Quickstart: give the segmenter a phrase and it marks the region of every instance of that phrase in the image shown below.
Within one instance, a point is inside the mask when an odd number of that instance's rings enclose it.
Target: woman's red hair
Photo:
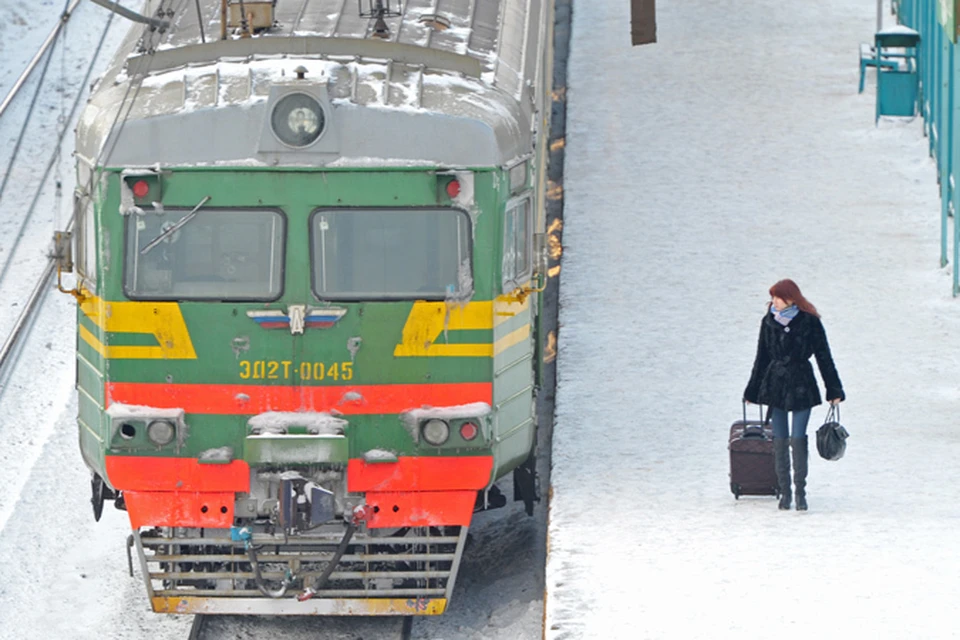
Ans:
[[[814,305],[805,298],[796,283],[790,279],[784,279],[779,281],[769,288],[769,293],[771,297],[777,297],[789,303],[795,304],[800,310],[815,316],[819,318],[820,316]]]

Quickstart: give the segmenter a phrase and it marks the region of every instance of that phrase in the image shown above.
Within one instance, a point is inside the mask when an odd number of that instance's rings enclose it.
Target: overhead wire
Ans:
[[[72,0],[72,4],[68,6],[66,13],[61,15],[57,24],[45,40],[38,51],[30,61],[27,66],[11,87],[4,99],[0,103],[0,117],[13,101],[20,89],[32,73],[36,66],[54,43],[60,32],[64,27],[72,16],[80,0]]]
[[[10,177],[12,175],[14,166],[34,112],[39,96],[44,86],[44,80],[50,65],[53,58],[53,50],[52,48],[47,52],[45,61],[25,119],[13,149],[9,163],[0,184],[0,202],[2,202],[3,196]],[[64,10],[61,16],[66,16],[70,0],[66,0]],[[64,46],[62,38],[63,30],[58,33],[58,38],[60,38],[60,47]]]
[[[198,25],[200,32],[201,39],[201,43],[205,43],[205,37],[203,25],[203,17],[200,5],[200,0],[195,0],[197,13]]]
[[[91,172],[90,181],[88,185],[88,192],[92,190],[93,180],[99,178],[114,151],[142,87],[144,79],[149,72],[154,58],[155,46],[144,47],[148,55],[141,58],[146,63],[141,62],[142,69],[138,68],[128,73],[131,79],[106,137],[105,141],[93,163],[95,171]],[[156,29],[146,25],[141,35],[141,47],[147,32],[155,33]],[[135,84],[136,88],[124,115],[120,120],[126,102]],[[163,7],[167,0],[161,0],[157,10],[158,14],[163,11]],[[181,8],[190,0],[181,0]],[[108,146],[110,150],[104,154]],[[179,11],[174,10],[174,16]]]
[[[113,14],[111,14],[104,27],[82,82],[78,85],[78,89],[71,108],[59,133],[55,152],[47,164],[43,176],[32,201],[23,219],[13,244],[6,256],[3,264],[0,268],[0,282],[5,277],[17,248],[24,235],[26,227],[35,210],[43,191],[44,186],[53,166],[59,163],[63,141],[79,105],[101,51],[113,20]],[[71,213],[71,218],[68,222],[66,231],[70,231],[73,221]]]
[[[148,55],[140,57],[141,62],[138,68],[129,70],[128,75],[130,79],[113,120],[100,148],[92,162],[91,170],[86,184],[77,186],[79,192],[85,194],[92,194],[95,182],[101,180],[108,162],[115,148],[138,97],[144,80],[149,73],[156,47],[151,46],[146,48]],[[141,47],[148,36],[148,32],[153,33],[157,29],[149,25],[145,25],[141,33],[139,42]],[[76,221],[77,211],[73,210],[66,231],[71,231]],[[166,0],[161,0],[157,10],[158,14],[163,11],[163,6]],[[130,93],[135,84],[136,88],[131,99]],[[182,0],[181,8],[190,0]],[[121,121],[121,117],[126,106],[126,112]],[[171,16],[176,15],[177,11],[172,11]]]
[[[44,297],[46,290],[45,283],[49,281],[55,271],[57,256],[51,256],[43,273],[29,299],[18,317],[13,331],[0,348],[0,380],[1,382],[6,362],[19,340],[27,324],[26,320]],[[16,248],[23,235],[27,221],[35,209],[41,195],[43,185],[50,173],[52,166],[60,156],[60,147],[69,126],[64,126],[60,132],[53,156],[48,164],[43,178],[21,226],[17,237],[0,272],[0,281],[5,276]],[[98,59],[113,19],[113,12],[109,17],[77,94],[67,122],[72,120],[89,79],[96,61]],[[147,63],[142,71],[138,70],[139,80],[136,91],[127,110],[127,114],[121,123],[121,131],[137,98],[143,79],[149,71],[153,56],[149,56]],[[102,171],[102,166],[99,162],[103,155],[106,145],[100,148],[93,168],[100,171],[93,170],[85,187],[88,193],[92,188],[93,182]],[[53,55],[51,50],[47,57],[37,90],[30,108],[31,114],[35,105],[39,91]],[[123,104],[129,95],[131,83],[128,87],[115,118],[107,135],[108,140],[117,126],[117,119],[123,110]],[[73,210],[65,229],[68,233],[75,224],[76,211]],[[6,385],[0,383],[0,393],[2,393]],[[2,185],[5,187],[9,170]],[[0,186],[0,196],[4,189]],[[159,4],[162,9],[163,0]],[[113,146],[117,143],[115,138]]]
[[[57,121],[57,131],[63,131],[67,125],[66,104],[67,83],[66,58],[68,31],[66,23],[63,28],[64,43],[61,47],[61,57],[60,82],[58,90],[59,98],[59,113]],[[55,224],[59,226],[62,203],[63,188],[62,165],[62,146],[59,139],[55,151],[54,169],[55,189],[55,201],[54,210]],[[83,84],[78,89],[78,93],[82,92]]]
[[[94,170],[91,174],[87,187],[88,192],[92,189],[93,179],[99,179],[117,144],[141,89],[143,80],[150,71],[156,47],[143,45],[149,33],[155,33],[156,29],[146,25],[140,37],[140,46],[148,55],[140,58],[143,68],[131,69],[128,75],[131,79],[127,87],[104,143],[93,162]],[[189,0],[179,0],[179,4],[174,8],[174,0],[170,0],[169,15],[173,16],[179,14],[189,2]],[[163,8],[168,0],[160,0],[156,14],[167,13]],[[135,84],[136,89],[127,107],[126,102]],[[126,105],[126,114],[120,119]]]

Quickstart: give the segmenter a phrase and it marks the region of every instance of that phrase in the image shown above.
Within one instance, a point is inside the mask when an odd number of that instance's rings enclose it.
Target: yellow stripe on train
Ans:
[[[270,599],[257,597],[153,596],[151,600],[153,611],[157,613],[196,614],[294,615],[358,615],[379,616],[439,615],[445,612],[447,600],[442,598],[315,598],[302,602],[292,597],[280,599]]]
[[[525,325],[492,343],[437,344],[437,339],[445,332],[463,330],[489,330],[524,312],[529,311],[529,299],[519,301],[508,296],[500,296],[497,300],[471,302],[463,306],[441,302],[415,302],[402,331],[402,342],[394,348],[394,357],[491,357],[529,337],[529,325]],[[89,296],[81,305],[82,312],[103,331],[110,333],[152,334],[158,342],[156,346],[107,346],[92,332],[81,326],[79,330],[79,337],[103,357],[115,359],[196,359],[196,353],[179,305],[175,302],[145,302],[123,301],[108,302],[96,296]]]
[[[494,344],[493,355],[498,355],[511,347],[521,343],[529,338],[530,334],[530,325],[526,324],[497,340]]]
[[[521,301],[509,296],[501,296],[493,301],[476,301],[461,305],[454,303],[417,301],[412,307],[402,331],[402,341],[394,349],[394,357],[492,357],[529,336],[530,328],[527,324],[501,338],[494,343],[437,343],[441,335],[450,332],[473,330],[491,330],[521,313],[529,310],[529,298]]]
[[[175,302],[135,302],[131,301],[109,302],[95,296],[89,296],[80,305],[81,310],[102,332],[119,333],[152,334],[157,342],[156,346],[107,346],[92,332],[80,325],[79,337],[103,357],[114,359],[197,359],[196,353],[179,305]]]

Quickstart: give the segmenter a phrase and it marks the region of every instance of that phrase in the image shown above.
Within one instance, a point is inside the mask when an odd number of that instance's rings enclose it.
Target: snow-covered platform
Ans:
[[[960,554],[953,543],[960,520],[960,301],[951,297],[950,268],[939,268],[939,193],[920,120],[873,122],[875,76],[858,96],[858,44],[875,32],[875,0],[785,3],[768,0],[744,3],[691,1],[658,4],[658,44],[630,49],[628,2],[592,2],[575,5],[570,67],[557,417],[554,440],[545,634],[546,638],[934,638],[954,634],[953,600],[960,589]],[[770,284],[793,277],[821,313],[848,399],[842,406],[843,421],[851,434],[845,459],[831,463],[812,455],[808,489],[809,513],[778,512],[774,498],[733,498],[728,483],[727,431],[740,409]],[[811,419],[811,435],[827,411],[818,406]]]

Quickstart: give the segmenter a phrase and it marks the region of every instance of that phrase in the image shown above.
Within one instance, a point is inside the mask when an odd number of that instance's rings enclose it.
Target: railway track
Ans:
[[[412,618],[387,619],[383,618],[348,619],[316,618],[304,619],[221,616],[196,616],[189,637],[210,640],[241,637],[252,638],[282,637],[286,640],[303,638],[331,640],[341,638],[411,638]],[[27,304],[19,308],[20,316],[11,333],[14,343],[9,347],[0,347],[0,371],[8,359],[13,363],[19,351],[17,344],[29,333],[29,322],[43,305],[44,295],[48,290],[52,272],[48,266],[40,278]],[[472,618],[469,611],[455,609],[445,616],[446,620],[419,618],[416,622],[418,637],[458,637],[457,632],[450,629],[482,628],[486,620]],[[558,153],[562,159],[563,133],[561,125],[559,133],[552,137],[551,179],[554,190],[549,205],[555,208],[562,202],[562,175],[553,167],[562,168],[562,162],[555,162]],[[549,456],[545,455],[538,460],[545,487],[549,485]],[[477,570],[476,590],[481,591],[490,584],[486,573]],[[550,386],[549,397],[552,404],[553,362],[549,363],[544,384]],[[552,407],[543,407],[539,410],[544,426],[552,421]],[[19,280],[24,291],[34,280],[21,278],[19,273],[12,271],[8,280]],[[556,85],[555,110],[563,103],[563,85]],[[551,277],[551,304],[556,305],[556,277]],[[530,592],[542,592],[542,574]],[[555,340],[556,324],[555,320],[545,328],[545,333],[553,333]],[[543,549],[537,548],[537,557],[541,573]],[[538,515],[537,531],[543,532],[545,528]],[[153,627],[156,619],[151,615],[145,625]],[[462,582],[464,589],[469,589],[469,575]],[[153,632],[159,638],[163,629],[158,625]],[[559,240],[560,227],[550,233]],[[39,329],[31,344],[44,335]],[[185,627],[181,625],[174,633],[183,634]],[[19,393],[9,393],[8,400],[18,397]],[[0,322],[0,330],[5,330],[8,323]],[[143,603],[138,599],[134,604],[141,608]],[[29,352],[25,352],[24,360],[31,358]],[[121,637],[135,637],[136,633],[131,630],[130,635]],[[569,5],[569,1],[560,0],[559,4]],[[540,509],[546,509],[545,502],[540,504]],[[37,162],[37,168],[42,168],[42,162]],[[15,296],[16,300],[21,301],[23,296]],[[556,212],[549,219],[556,220]],[[6,234],[9,239],[15,234]],[[548,440],[545,451],[549,451]],[[0,260],[6,256],[0,253]]]
[[[3,243],[4,256],[0,266],[0,285],[5,282],[21,241],[27,233],[36,210],[46,203],[44,199],[51,177],[56,175],[56,208],[59,209],[63,194],[63,182],[58,174],[58,166],[64,156],[62,148],[67,133],[72,131],[72,124],[102,50],[113,16],[108,14],[102,27],[102,33],[95,49],[91,54],[82,79],[76,83],[77,89],[69,111],[61,104],[60,119],[55,127],[56,135],[49,156],[18,225],[15,233],[8,233],[9,244]],[[51,281],[56,269],[56,259],[51,256],[31,289],[0,350],[0,394],[3,389],[11,367],[15,364],[22,343],[37,315],[37,311],[50,288]],[[43,83],[57,43],[63,48],[67,45],[61,39],[68,21],[74,16],[79,0],[71,0],[65,7],[56,25],[41,45],[0,105],[0,116],[12,104],[41,60],[48,56],[39,83]],[[28,130],[35,105],[43,87],[39,85],[22,126],[21,133],[0,183],[0,198],[3,198],[10,177],[13,173],[21,141]],[[11,209],[20,202],[27,203],[26,191],[20,187],[19,193],[8,199]],[[17,287],[21,290],[25,279],[19,274]],[[72,219],[67,222],[66,230],[71,231]],[[61,86],[59,90],[65,92],[67,87]]]
[[[557,0],[554,49],[553,96],[548,167],[547,217],[550,253],[550,276],[545,294],[545,321],[542,329],[549,345],[546,351],[541,383],[543,392],[537,398],[537,412],[541,428],[538,433],[538,471],[543,487],[549,487],[556,383],[556,345],[558,329],[557,320],[564,206],[563,186],[566,125],[566,99],[567,67],[573,0]],[[225,640],[239,637],[266,638],[278,637],[287,640],[364,640],[375,638],[409,640],[412,636],[414,618],[346,618],[292,619],[196,615],[194,619],[189,640]],[[442,622],[426,617],[417,621],[417,637],[453,637],[450,629],[472,626],[468,616],[460,618],[455,606],[453,611],[445,614],[446,621]],[[540,537],[533,549],[539,573],[535,580],[535,588],[542,592],[545,580],[543,573],[546,561],[546,513],[548,503],[546,491],[534,527]],[[471,551],[467,550],[458,590],[470,589]],[[239,630],[245,630],[248,636],[240,635]]]
[[[17,501],[49,442],[56,435],[54,430],[60,409],[50,400],[69,388],[73,355],[62,351],[75,340],[72,327],[75,313],[65,301],[48,296],[56,268],[48,255],[53,229],[68,226],[74,172],[71,167],[73,121],[86,94],[91,75],[97,71],[98,55],[114,45],[106,37],[111,23],[110,14],[83,11],[83,4],[58,0],[56,9],[31,3],[24,11],[38,20],[56,25],[40,46],[26,34],[17,33],[7,40],[7,46],[29,52],[33,57],[4,97],[0,133],[0,171],[6,188],[0,196],[0,295],[5,302],[0,311],[0,408],[7,417],[0,426],[0,438],[5,442],[0,471],[0,483],[10,492],[0,500],[0,532],[16,510]],[[11,152],[17,140],[23,142],[19,156]],[[39,70],[49,71],[41,79]]]
[[[0,349],[0,392],[4,388],[6,379],[9,374],[10,365],[15,362],[24,338],[28,332],[32,321],[36,316],[36,311],[49,289],[49,285],[55,266],[54,262],[51,258],[43,273],[28,298],[9,335]]]
[[[329,617],[309,618],[195,615],[188,640],[231,640],[242,637],[282,638],[286,640],[352,640],[374,638],[385,640],[410,640],[413,618],[409,616],[399,617],[333,618]]]

